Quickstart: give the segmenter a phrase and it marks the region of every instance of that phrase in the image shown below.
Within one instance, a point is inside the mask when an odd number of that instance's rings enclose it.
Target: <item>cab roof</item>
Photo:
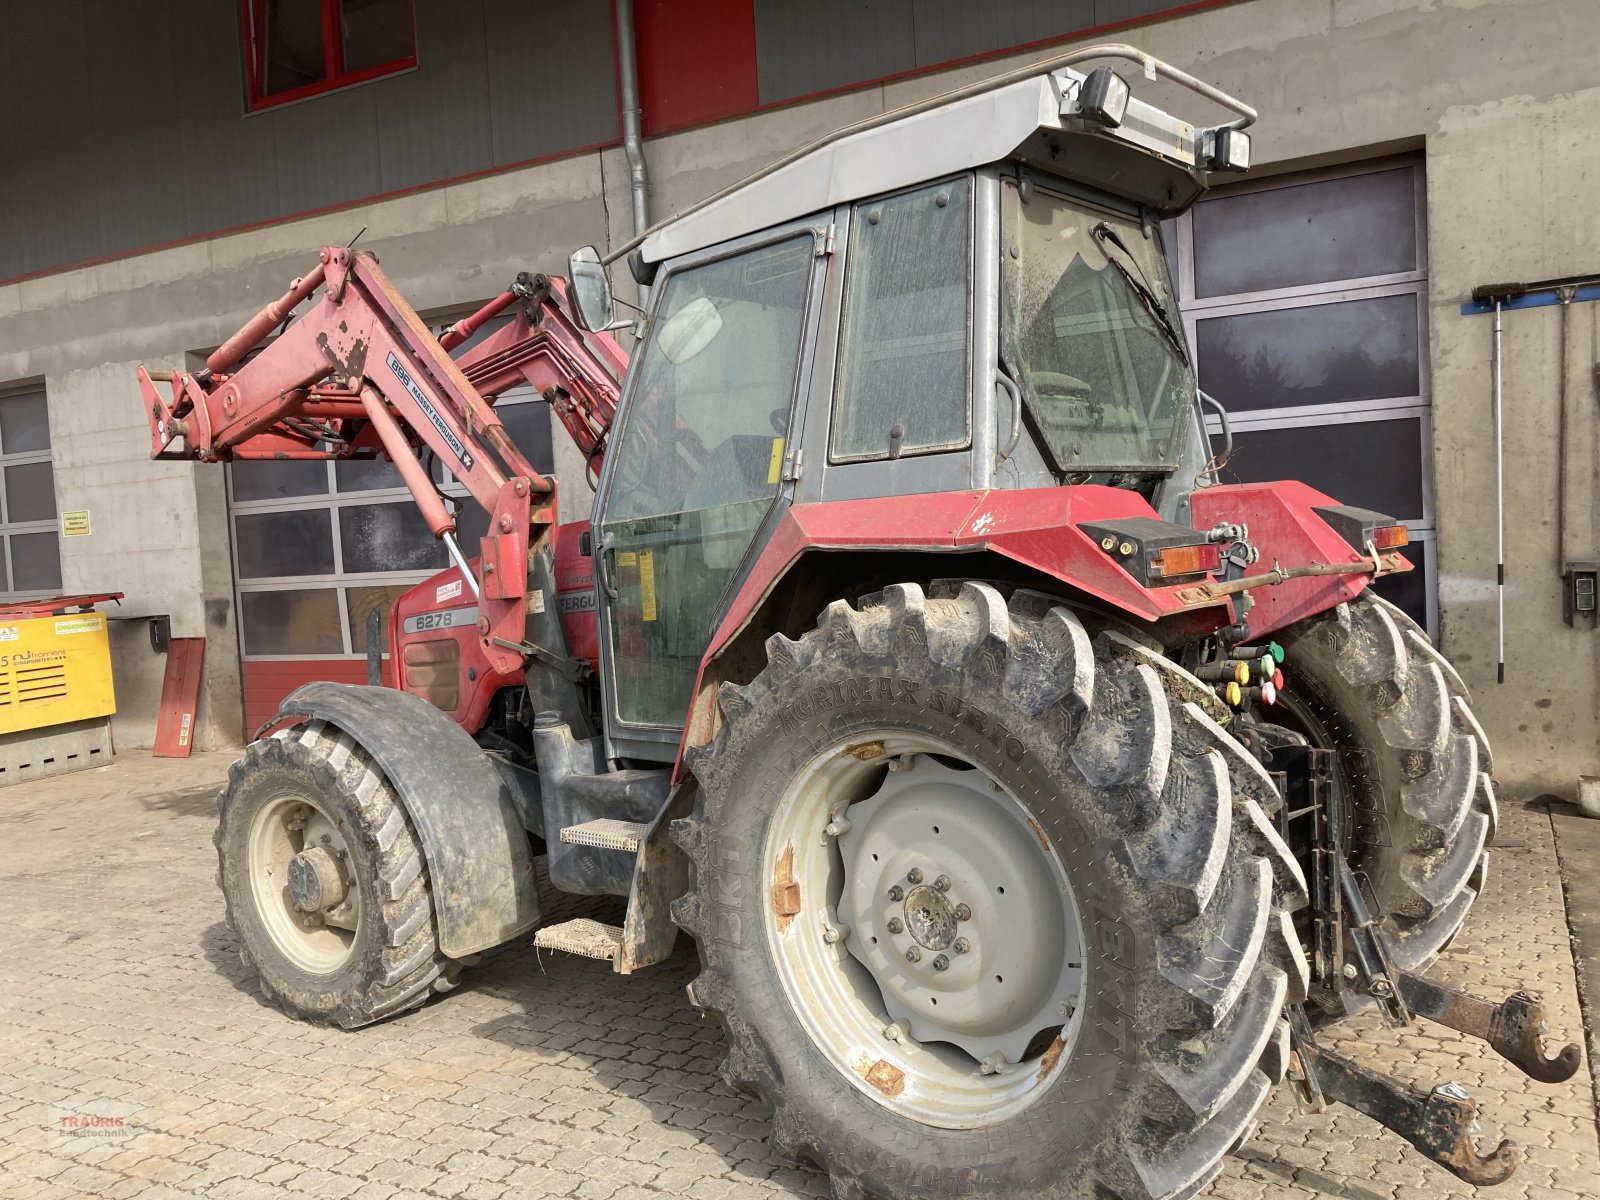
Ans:
[[[656,263],[848,203],[1010,158],[1098,188],[1167,216],[1186,210],[1204,191],[1206,183],[1199,156],[1203,130],[1132,96],[1121,124],[1109,128],[1079,116],[1078,94],[1086,75],[1065,67],[932,107],[914,106],[904,116],[829,140],[777,169],[763,173],[650,232],[638,249],[643,262]]]

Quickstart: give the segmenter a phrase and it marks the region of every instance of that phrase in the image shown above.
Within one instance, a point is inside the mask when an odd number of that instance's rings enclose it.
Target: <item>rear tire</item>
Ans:
[[[838,601],[801,640],[769,639],[767,668],[747,687],[724,685],[718,697],[723,722],[711,745],[689,759],[700,786],[694,815],[672,829],[692,860],[691,888],[673,914],[698,939],[703,971],[689,989],[693,1004],[721,1019],[730,1043],[725,1078],[774,1105],[774,1144],[826,1169],[837,1197],[1164,1197],[1193,1195],[1253,1128],[1258,1108],[1287,1065],[1286,1000],[1303,998],[1308,971],[1289,914],[1304,901],[1304,878],[1265,816],[1279,801],[1258,763],[1196,707],[1168,696],[1163,680],[1201,687],[1160,655],[1109,632],[1092,641],[1075,613],[1045,596],[970,583],[925,592],[905,583],[853,607]],[[916,848],[930,860],[916,884],[939,879],[950,906],[1007,913],[997,883],[1058,867],[1079,930],[1020,952],[1028,912],[1016,907],[997,926],[970,915],[971,948],[936,975],[901,982],[893,953],[875,961],[869,940],[886,929],[852,900],[880,845],[886,870],[914,839],[907,824],[879,844],[865,840],[892,800],[910,807],[959,853]],[[993,961],[1038,973],[1042,1027],[1023,1050],[978,1062],[993,1033],[934,1016],[919,997],[948,996],[947,1013],[974,989],[938,990],[969,962]],[[968,878],[961,866],[992,843],[1020,848],[987,875]],[[1014,841],[988,805],[1015,806],[1031,835]],[[1054,993],[1059,968],[1078,955],[1078,984]],[[908,794],[888,763],[924,776]],[[914,1010],[889,1037],[890,1014]],[[857,922],[841,939],[842,912]]]
[[[1381,926],[1399,968],[1423,972],[1460,930],[1487,874],[1487,846],[1497,823],[1490,748],[1459,675],[1408,616],[1368,590],[1346,604],[1285,629],[1276,636],[1285,648],[1286,700],[1308,711],[1322,729],[1312,731],[1323,744],[1334,747],[1355,818],[1350,862],[1370,879],[1382,911]]]
[[[266,997],[290,1015],[318,1024],[355,1028],[422,1004],[432,992],[453,988],[460,967],[439,952],[425,859],[411,824],[381,770],[347,732],[313,720],[251,744],[230,770],[228,785],[219,797],[219,823],[215,837],[227,922],[239,938],[241,960],[256,972]],[[290,861],[321,845],[325,890],[340,901],[309,913],[298,906]]]

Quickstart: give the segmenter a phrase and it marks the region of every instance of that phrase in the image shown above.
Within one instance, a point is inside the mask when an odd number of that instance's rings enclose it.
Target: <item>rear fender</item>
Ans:
[[[944,576],[997,577],[982,567],[1002,564],[1008,573],[1083,599],[1085,604],[1143,626],[1160,626],[1167,640],[1203,634],[1231,623],[1233,610],[1226,599],[1197,604],[1178,598],[1179,587],[1145,589],[1078,526],[1129,517],[1160,518],[1142,496],[1126,489],[1086,486],[956,492],[789,506],[745,575],[704,656],[681,748],[706,744],[715,732],[714,688],[723,680],[752,678],[754,663],[722,661],[725,654],[739,660],[759,649],[749,627],[783,580],[818,560],[817,551],[850,552],[860,555],[937,555],[946,560],[907,578]]]
[[[393,786],[423,846],[434,901],[439,949],[456,959],[498,945],[534,927],[540,914],[531,850],[518,808],[490,758],[450,716],[416,695],[386,688],[315,682],[302,686],[283,701],[279,716],[323,720],[351,735],[375,760]]]
[[[1190,502],[1195,527],[1205,529],[1223,522],[1247,524],[1250,540],[1261,552],[1260,564],[1249,571],[1264,571],[1276,564],[1291,566],[1315,562],[1356,564],[1364,559],[1313,510],[1340,503],[1299,481],[1210,486],[1194,492]],[[1251,591],[1255,604],[1248,617],[1252,639],[1262,637],[1355,598],[1370,584],[1369,575],[1303,577]]]

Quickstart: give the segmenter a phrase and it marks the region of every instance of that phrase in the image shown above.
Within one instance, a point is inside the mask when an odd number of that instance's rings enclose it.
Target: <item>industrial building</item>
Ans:
[[[576,245],[615,246],[633,232],[637,190],[658,219],[827,130],[1079,43],[1130,41],[1256,105],[1253,172],[1229,179],[1165,233],[1202,388],[1230,409],[1237,479],[1294,479],[1409,522],[1416,571],[1380,586],[1428,628],[1471,686],[1504,782],[1566,789],[1600,770],[1600,638],[1592,608],[1565,618],[1562,564],[1600,559],[1596,398],[1600,319],[1584,292],[1562,304],[1514,307],[1504,315],[1505,680],[1499,683],[1491,317],[1463,310],[1477,286],[1600,273],[1600,216],[1586,192],[1600,135],[1600,21],[1591,0],[1059,0],[1047,2],[672,0],[537,6],[500,0],[320,0],[143,4],[64,0],[17,15],[0,50],[0,96],[8,113],[0,187],[0,600],[115,590],[126,596],[110,624],[118,751],[150,746],[166,659],[149,637],[149,619],[167,617],[172,636],[208,639],[195,742],[208,747],[242,742],[305,679],[366,680],[367,616],[447,563],[386,463],[152,463],[135,370],[192,366],[330,246],[361,240],[419,310],[440,325],[476,308],[523,270],[558,272]],[[563,521],[587,515],[583,466],[533,394],[503,400],[505,421],[536,467],[558,472]],[[622,131],[635,93],[644,138],[633,173]],[[1134,94],[1169,103],[1168,85],[1134,77]]]

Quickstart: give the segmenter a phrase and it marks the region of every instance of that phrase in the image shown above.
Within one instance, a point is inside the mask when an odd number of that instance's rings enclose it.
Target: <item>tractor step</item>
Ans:
[[[587,846],[631,852],[637,851],[649,829],[648,824],[628,822],[614,819],[598,819],[562,828],[560,832],[560,841],[565,844]]]
[[[538,948],[559,951],[596,959],[614,961],[620,949],[623,933],[622,927],[607,925],[589,918],[579,918],[537,929],[533,943]]]

